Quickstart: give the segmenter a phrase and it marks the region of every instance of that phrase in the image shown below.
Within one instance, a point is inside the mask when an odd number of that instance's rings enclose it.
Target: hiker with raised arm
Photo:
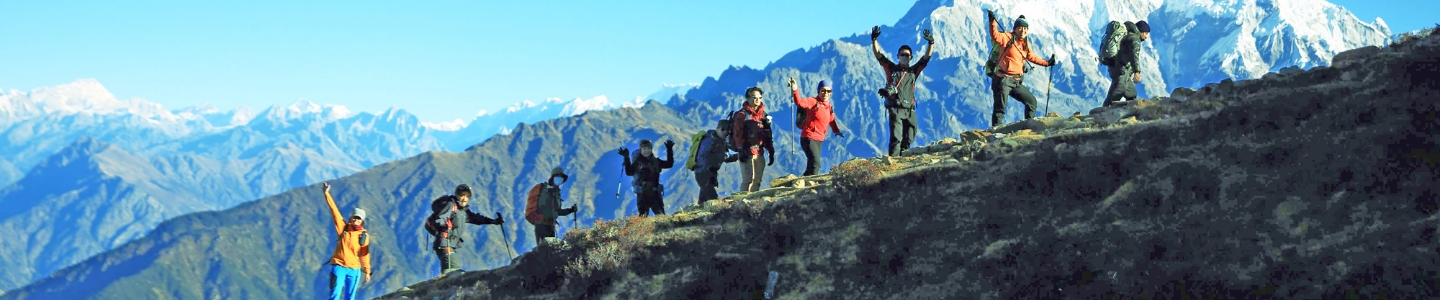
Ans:
[[[340,212],[330,193],[330,185],[322,182],[322,190],[332,217],[333,225],[337,235],[337,241],[332,255],[330,259],[331,269],[329,277],[330,299],[357,299],[356,294],[362,278],[364,283],[368,284],[371,278],[370,247],[372,240],[363,226],[366,219],[366,212],[357,206],[349,217],[348,222]]]
[[[1029,40],[1027,40],[1029,25],[1023,14],[1014,23],[1012,32],[999,32],[995,12],[987,10],[990,37],[994,46],[999,44],[999,58],[993,75],[991,87],[993,94],[994,105],[991,121],[991,128],[999,127],[1004,118],[1006,106],[1006,97],[1013,97],[1024,105],[1025,120],[1033,118],[1038,104],[1036,98],[1027,87],[1023,85],[1024,75],[1029,69],[1027,62],[1051,68],[1057,64],[1054,55],[1048,60],[1042,60],[1040,56],[1036,54]]]
[[[638,215],[661,215],[665,214],[663,199],[664,186],[659,182],[662,170],[672,168],[674,164],[673,151],[674,141],[667,140],[664,144],[667,152],[667,158],[662,160],[655,156],[652,143],[649,139],[640,141],[638,150],[632,158],[628,148],[621,148],[618,153],[624,157],[623,166],[626,175],[633,177],[632,186],[637,197]]]
[[[772,128],[763,99],[763,90],[758,87],[750,87],[745,92],[746,98],[741,109],[730,114],[733,150],[740,153],[742,183],[741,192],[754,192],[759,190],[763,180],[763,174],[766,166],[774,164],[775,156]],[[763,154],[769,151],[769,161],[767,164]]]
[[[560,166],[552,169],[549,177],[545,182],[534,185],[528,193],[525,216],[527,221],[535,227],[534,232],[537,246],[544,245],[543,240],[548,237],[556,237],[557,220],[561,216],[569,215],[578,212],[578,205],[573,203],[571,208],[566,209],[561,207],[563,200],[561,196],[561,185],[568,182],[568,177]]]
[[[1144,42],[1150,36],[1150,25],[1143,20],[1136,23],[1112,21],[1108,24],[1100,53],[1100,63],[1108,67],[1108,74],[1112,82],[1102,105],[1109,106],[1125,99],[1133,100],[1137,98],[1137,92],[1135,84],[1140,83],[1140,53]]]
[[[789,78],[788,84],[792,92],[792,98],[797,108],[803,111],[804,118],[800,121],[802,134],[801,147],[807,159],[806,168],[802,176],[816,175],[820,167],[819,160],[821,156],[821,143],[825,140],[827,131],[833,129],[836,136],[844,137],[836,118],[832,101],[830,101],[833,90],[827,80],[821,80],[817,86],[817,96],[813,98],[802,97],[794,78]]]
[[[471,198],[473,193],[469,185],[461,184],[456,187],[453,195],[447,195],[439,197],[431,203],[432,212],[425,225],[427,230],[436,237],[432,247],[440,261],[441,274],[445,274],[459,269],[459,264],[453,257],[454,251],[463,245],[464,241],[463,235],[465,224],[485,225],[489,224],[500,225],[504,223],[503,217],[497,214],[494,219],[473,212],[469,209],[468,202]]]
[[[928,64],[934,49],[934,39],[929,28],[923,31],[922,36],[927,42],[926,52],[919,60],[912,65],[910,61],[912,57],[912,51],[909,45],[901,45],[897,53],[898,63],[887,58],[878,42],[878,38],[881,33],[880,26],[874,26],[871,31],[872,49],[886,76],[885,86],[878,92],[884,100],[889,122],[890,137],[888,151],[889,156],[899,156],[913,144],[917,133],[918,121],[915,111],[916,104],[915,95],[915,87],[921,73]]]

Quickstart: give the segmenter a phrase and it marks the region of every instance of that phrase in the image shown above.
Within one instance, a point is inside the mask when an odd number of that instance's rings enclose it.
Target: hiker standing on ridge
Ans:
[[[754,192],[759,190],[762,184],[764,169],[768,165],[773,165],[775,156],[771,126],[763,100],[763,90],[757,87],[751,87],[745,91],[746,100],[740,110],[731,114],[732,138],[736,152],[740,153],[742,177],[741,192]],[[762,150],[769,152],[769,163],[767,164],[762,156]]]
[[[788,84],[792,91],[793,99],[797,108],[803,111],[805,118],[800,121],[802,139],[801,146],[807,158],[806,168],[802,176],[816,175],[820,166],[821,144],[824,140],[828,129],[833,129],[836,136],[844,137],[834,113],[833,102],[829,101],[832,92],[832,88],[827,80],[821,80],[817,87],[817,96],[813,98],[805,98],[800,95],[796,82],[793,78],[789,78]]]
[[[990,36],[993,43],[1003,46],[998,64],[997,78],[993,78],[991,86],[993,92],[994,104],[991,122],[991,128],[1000,126],[1005,114],[1006,102],[1006,97],[1013,97],[1024,105],[1025,119],[1033,118],[1037,103],[1036,99],[1027,87],[1023,85],[1023,74],[1028,71],[1025,61],[1048,67],[1054,67],[1057,63],[1053,55],[1049,60],[1041,60],[1039,56],[1035,55],[1033,47],[1027,39],[1028,31],[1028,23],[1023,15],[1016,19],[1012,33],[998,32],[998,22],[993,11],[987,10]]]
[[[628,148],[620,148],[618,153],[624,157],[623,165],[626,175],[633,176],[632,186],[637,196],[637,204],[639,215],[661,215],[665,214],[663,199],[663,186],[659,181],[661,172],[665,169],[672,168],[674,163],[673,156],[673,141],[667,140],[665,144],[668,157],[663,161],[654,155],[651,140],[641,140],[639,149],[632,160]]]
[[[691,147],[695,147],[694,155],[695,163],[691,169],[694,173],[697,184],[700,188],[698,203],[719,198],[716,189],[718,185],[718,173],[723,163],[739,161],[738,154],[727,154],[729,148],[726,144],[726,137],[730,134],[731,124],[729,119],[722,119],[717,122],[717,127],[711,130],[705,131],[697,143],[692,141]]]
[[[356,294],[363,273],[364,283],[368,284],[371,278],[370,249],[371,242],[367,232],[363,227],[366,215],[365,211],[357,206],[350,216],[348,224],[344,219],[330,194],[330,187],[328,183],[322,183],[322,190],[333,220],[333,224],[337,234],[337,241],[330,261],[331,265],[330,280],[329,286],[331,291],[329,299],[357,299]]]
[[[873,53],[886,74],[886,86],[878,91],[884,99],[888,115],[890,135],[888,155],[893,156],[901,155],[905,150],[909,149],[915,138],[918,128],[918,121],[915,112],[916,101],[914,91],[919,75],[928,64],[934,49],[934,39],[929,29],[923,30],[923,37],[927,42],[927,52],[913,65],[909,64],[913,53],[908,45],[902,45],[897,52],[898,64],[885,57],[881,47],[878,43],[878,38],[881,32],[879,26],[874,26],[871,33]]]
[[[537,185],[532,188],[527,199],[526,216],[527,221],[533,225],[537,246],[542,245],[545,238],[550,237],[556,237],[556,227],[558,217],[572,214],[578,212],[578,205],[572,204],[571,208],[565,209],[561,208],[562,199],[560,185],[568,182],[568,177],[559,166],[551,170],[551,175],[547,181]],[[556,182],[557,178],[562,181]]]
[[[1122,27],[1126,32],[1115,34],[1123,34],[1119,44],[1115,45],[1116,49],[1103,49],[1103,44],[1101,52],[1114,51],[1113,56],[1108,62],[1103,58],[1107,55],[1102,54],[1102,64],[1108,66],[1108,73],[1112,81],[1102,106],[1109,106],[1122,99],[1136,100],[1137,96],[1136,84],[1141,82],[1139,61],[1141,48],[1150,35],[1150,27],[1147,22],[1142,20],[1137,23],[1125,22]]]
[[[427,219],[427,226],[436,229],[435,234],[437,238],[432,245],[440,262],[441,275],[459,269],[459,263],[453,259],[454,251],[462,245],[464,241],[460,234],[464,232],[464,224],[485,225],[489,224],[500,225],[504,223],[503,217],[498,215],[494,219],[469,211],[468,202],[472,195],[472,189],[467,185],[461,184],[456,187],[453,195],[443,196],[432,202],[432,216]]]

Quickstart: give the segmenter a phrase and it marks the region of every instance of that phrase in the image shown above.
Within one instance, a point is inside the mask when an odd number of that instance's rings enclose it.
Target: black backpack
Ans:
[[[446,208],[457,205],[454,196],[446,195],[433,200],[431,204],[432,213],[426,218],[424,228],[431,236],[438,236],[448,228],[442,228],[435,222],[441,217],[440,214],[445,211]]]
[[[769,120],[768,118],[757,121],[752,119],[750,111],[743,109],[731,112],[731,122],[741,122],[740,131],[740,135],[743,141],[730,141],[733,148],[739,153],[740,148],[756,144],[762,141],[768,141],[771,137]],[[735,119],[737,115],[744,116],[739,119]]]

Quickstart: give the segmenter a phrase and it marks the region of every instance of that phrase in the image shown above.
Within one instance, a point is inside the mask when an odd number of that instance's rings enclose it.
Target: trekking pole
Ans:
[[[502,224],[499,229],[501,231],[504,238],[504,242],[508,251],[511,255],[513,260],[516,256],[516,255],[513,249],[510,245],[509,241],[508,234],[503,227]],[[501,219],[501,213],[497,211],[497,219]]]
[[[1045,115],[1048,116],[1048,108],[1050,101],[1050,93],[1053,88],[1053,80],[1054,70],[1052,64],[1049,74],[1049,78],[1047,81],[1046,106],[1045,111]],[[1052,51],[1052,56],[1051,61],[1054,61],[1055,55]]]

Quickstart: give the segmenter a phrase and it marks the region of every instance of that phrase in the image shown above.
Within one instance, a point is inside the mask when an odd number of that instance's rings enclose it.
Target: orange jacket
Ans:
[[[1036,64],[1047,67],[1051,65],[1046,61],[1034,55],[1034,51],[1032,47],[1025,38],[1017,41],[1007,49],[1006,47],[1011,41],[1013,37],[1013,33],[1003,32],[998,31],[998,22],[992,19],[989,23],[989,30],[992,41],[1001,47],[1001,57],[998,64],[999,72],[1008,75],[1022,75],[1024,71],[1024,59]]]
[[[365,274],[371,274],[370,254],[369,247],[372,239],[363,228],[358,230],[346,230],[347,225],[343,216],[338,209],[332,197],[327,191],[324,195],[333,218],[334,226],[337,233],[337,243],[330,261],[333,264],[348,268],[359,269]],[[362,235],[364,240],[362,244]]]

